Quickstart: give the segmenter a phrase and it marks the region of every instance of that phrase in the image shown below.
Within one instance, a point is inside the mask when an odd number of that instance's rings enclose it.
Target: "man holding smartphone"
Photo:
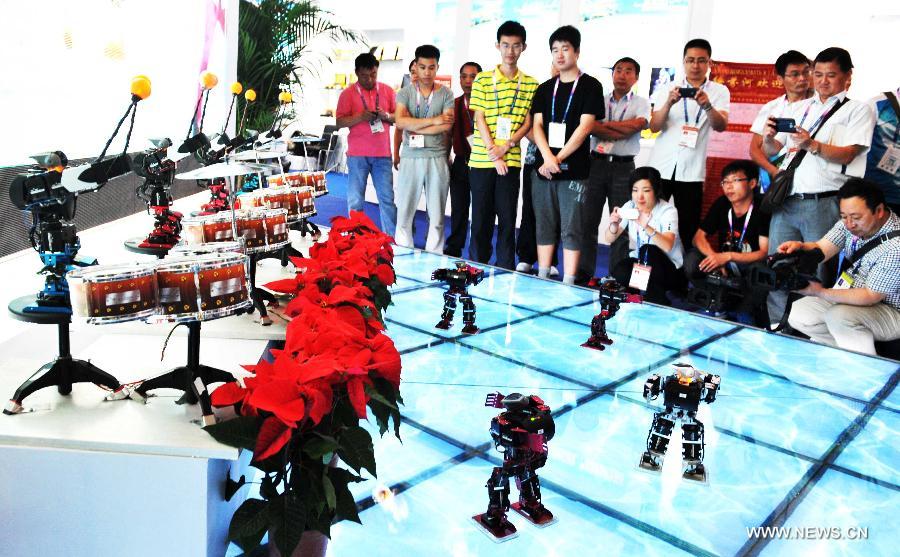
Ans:
[[[711,45],[707,40],[697,38],[687,42],[683,51],[684,79],[668,90],[660,88],[655,92],[652,101],[654,107],[649,126],[653,132],[661,132],[657,138],[651,154],[649,164],[658,170],[663,177],[661,197],[667,200],[673,196],[679,219],[679,237],[685,241],[690,241],[699,226],[706,169],[707,148],[711,130],[722,132],[726,129],[730,104],[730,93],[725,86],[707,79],[711,56]]]

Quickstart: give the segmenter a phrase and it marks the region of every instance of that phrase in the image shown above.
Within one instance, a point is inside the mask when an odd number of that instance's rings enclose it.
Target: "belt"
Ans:
[[[602,154],[592,151],[591,156],[593,159],[606,161],[609,162],[633,162],[635,157],[636,156],[623,156]]]
[[[805,193],[791,194],[788,198],[795,198],[803,200],[817,200],[837,196],[839,191],[827,191],[829,192],[811,193]]]

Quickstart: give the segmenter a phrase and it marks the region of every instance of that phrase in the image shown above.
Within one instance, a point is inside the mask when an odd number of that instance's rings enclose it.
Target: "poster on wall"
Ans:
[[[714,61],[711,65],[710,79],[727,87],[731,96],[728,127],[721,133],[713,133],[708,144],[706,180],[704,186],[704,197],[703,214],[721,194],[721,172],[725,165],[736,159],[749,159],[749,148],[751,137],[750,127],[754,119],[764,104],[784,93],[783,85],[772,64],[760,64]]]
[[[676,68],[674,67],[668,67],[664,68],[654,67],[651,71],[651,76],[649,94],[649,98],[653,99],[654,92],[659,88],[666,88],[671,87],[671,83],[675,82]]]

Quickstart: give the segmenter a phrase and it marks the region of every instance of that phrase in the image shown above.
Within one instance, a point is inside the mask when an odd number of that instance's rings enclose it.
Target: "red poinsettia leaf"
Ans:
[[[322,418],[331,411],[332,399],[332,388],[327,382],[315,382],[308,385],[304,385],[303,392],[307,398],[309,410],[309,418],[315,424],[321,423]]]
[[[254,460],[259,461],[263,460],[277,453],[287,442],[290,438],[292,429],[274,417],[270,417],[265,420],[260,428],[254,453]]]
[[[243,400],[249,391],[239,386],[236,382],[229,382],[220,386],[210,394],[210,400],[212,405],[218,407],[224,407],[233,405]]]
[[[360,419],[367,419],[367,410],[366,406],[369,397],[365,392],[365,385],[370,382],[367,378],[357,377],[347,381],[347,390],[351,404]]]
[[[393,270],[389,265],[383,264],[379,264],[376,268],[375,275],[382,284],[386,286],[394,285],[396,279],[395,274]]]
[[[372,356],[372,351],[368,349],[361,349],[353,356],[350,362],[350,366],[353,367],[362,368],[368,364]]]
[[[249,399],[252,404],[258,408],[276,413],[283,406],[298,398],[298,390],[296,382],[288,379],[278,379],[261,385],[254,390]]]
[[[295,293],[298,289],[298,283],[296,279],[291,278],[289,279],[283,279],[270,282],[263,285],[266,288],[278,292],[289,294]]]

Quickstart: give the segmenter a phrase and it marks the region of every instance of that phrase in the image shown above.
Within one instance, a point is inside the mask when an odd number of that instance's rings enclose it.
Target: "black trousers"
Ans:
[[[682,241],[682,245],[688,246],[692,245],[694,235],[699,228],[703,196],[703,182],[685,182],[662,179],[660,197],[668,201],[673,197],[677,211],[679,222],[679,236]]]
[[[536,226],[532,194],[532,173],[536,168],[532,165],[525,165],[523,169],[522,184],[522,209],[521,220],[516,245],[516,251],[519,261],[534,265],[537,261]],[[557,251],[554,251],[551,265],[557,266],[558,261]]]
[[[641,248],[640,254],[651,268],[650,276],[644,298],[648,302],[664,305],[670,305],[670,301],[666,295],[666,291],[679,288],[684,284],[683,274],[672,262],[666,254],[658,246],[645,244]],[[611,271],[613,276],[620,284],[629,285],[633,265],[638,261],[630,257],[619,262]]]
[[[469,181],[472,199],[472,235],[469,252],[469,258],[480,263],[489,263],[493,252],[492,245],[495,217],[497,222],[496,266],[512,270],[515,266],[515,234],[518,198],[520,168],[510,166],[506,175],[500,176],[494,168],[475,168],[469,167]]]
[[[451,209],[450,226],[450,232],[444,247],[444,254],[453,257],[461,257],[468,233],[469,223],[469,211],[471,199],[471,193],[469,181],[469,170],[467,157],[456,156],[450,168],[450,180],[449,193]]]
[[[605,205],[608,200],[610,212],[615,207],[622,207],[631,197],[631,189],[629,183],[629,178],[635,167],[633,162],[614,162],[592,157],[587,191],[585,232],[578,271],[580,278],[591,278],[595,275],[598,246],[598,229]],[[611,270],[618,262],[628,258],[628,234],[622,234],[612,244],[607,269]]]

